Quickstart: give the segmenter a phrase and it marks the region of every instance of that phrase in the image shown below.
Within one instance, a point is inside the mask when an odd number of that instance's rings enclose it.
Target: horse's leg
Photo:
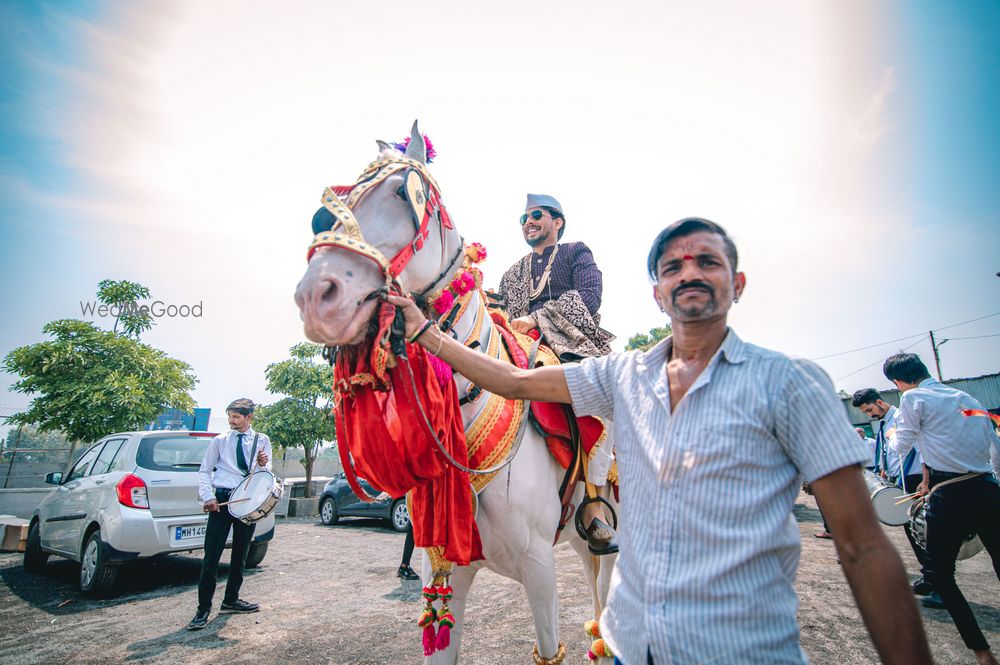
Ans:
[[[602,593],[599,586],[600,574],[604,569],[602,558],[603,559],[608,557],[597,557],[590,553],[586,541],[580,538],[574,526],[575,519],[570,519],[559,538],[559,543],[569,543],[580,558],[586,582],[592,594],[594,613],[594,619],[598,620],[607,598],[607,589]],[[578,506],[584,495],[582,483],[574,493],[573,504]]]
[[[559,650],[559,613],[554,554],[551,540],[537,539],[523,560],[521,567],[521,581],[525,588],[536,631],[536,644],[539,655],[543,658],[554,658]]]
[[[455,626],[451,631],[450,644],[445,650],[435,652],[432,656],[425,658],[425,665],[453,665],[457,663],[461,647],[461,643],[464,626],[464,612],[470,588],[479,569],[478,565],[471,566],[455,566],[449,582],[453,590],[453,597],[449,602],[449,607],[455,618]],[[424,580],[430,580],[430,564],[426,563],[424,569]]]

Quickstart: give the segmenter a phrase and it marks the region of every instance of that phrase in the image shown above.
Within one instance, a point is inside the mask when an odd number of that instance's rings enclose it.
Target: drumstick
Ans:
[[[251,499],[251,497],[245,497],[247,498],[243,498],[234,500],[226,501],[228,502],[219,503],[218,506],[223,506],[235,503],[246,501]]]
[[[916,492],[915,493],[909,494],[902,496],[896,501],[894,505],[901,505],[901,504],[911,500],[916,497],[921,493]]]

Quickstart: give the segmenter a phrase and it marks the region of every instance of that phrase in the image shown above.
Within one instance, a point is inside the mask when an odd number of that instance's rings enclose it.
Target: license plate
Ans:
[[[191,525],[187,526],[178,526],[174,527],[173,539],[174,543],[191,539],[204,538],[206,533],[207,525]]]

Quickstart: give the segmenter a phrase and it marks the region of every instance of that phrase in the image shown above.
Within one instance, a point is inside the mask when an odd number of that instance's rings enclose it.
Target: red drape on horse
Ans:
[[[400,496],[412,490],[411,511],[415,544],[419,547],[442,546],[446,559],[458,565],[465,565],[483,558],[481,540],[473,516],[473,500],[468,474],[449,464],[415,410],[410,376],[403,363],[408,362],[413,375],[419,400],[439,439],[450,455],[465,467],[469,464],[466,439],[455,383],[450,381],[443,385],[437,379],[425,351],[418,345],[406,345],[408,360],[394,359],[385,342],[394,311],[391,305],[383,304],[380,314],[380,329],[373,342],[339,353],[334,368],[338,446],[345,474],[359,498],[365,496],[352,472],[350,455],[359,474],[392,496]]]

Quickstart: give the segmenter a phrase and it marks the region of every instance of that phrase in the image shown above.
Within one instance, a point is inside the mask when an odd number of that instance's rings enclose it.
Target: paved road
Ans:
[[[65,560],[51,559],[43,575],[25,575],[18,554],[0,554],[0,663],[304,663],[409,665],[420,662],[419,632],[414,623],[420,608],[420,585],[395,578],[404,538],[374,521],[359,520],[328,528],[311,521],[278,520],[276,537],[262,567],[247,574],[243,597],[262,603],[263,612],[252,615],[213,615],[207,630],[190,634],[183,628],[195,611],[200,558],[181,555],[136,564],[122,571],[116,597],[103,600],[84,599],[75,587],[76,567]],[[796,511],[803,537],[803,558],[797,583],[804,648],[814,663],[870,664],[877,661],[835,557],[832,543],[812,537],[820,525],[812,500],[802,495]],[[530,663],[533,637],[525,596],[518,585],[487,571],[479,575],[471,595],[462,663]],[[566,663],[588,663],[584,655],[589,642],[580,629],[591,608],[574,552],[564,545],[557,550],[563,638],[571,656]],[[1000,587],[984,554],[960,564],[959,579],[992,643],[1000,647]],[[944,610],[922,610],[937,663],[966,663],[969,655]],[[911,570],[915,563],[900,529],[889,531]]]

